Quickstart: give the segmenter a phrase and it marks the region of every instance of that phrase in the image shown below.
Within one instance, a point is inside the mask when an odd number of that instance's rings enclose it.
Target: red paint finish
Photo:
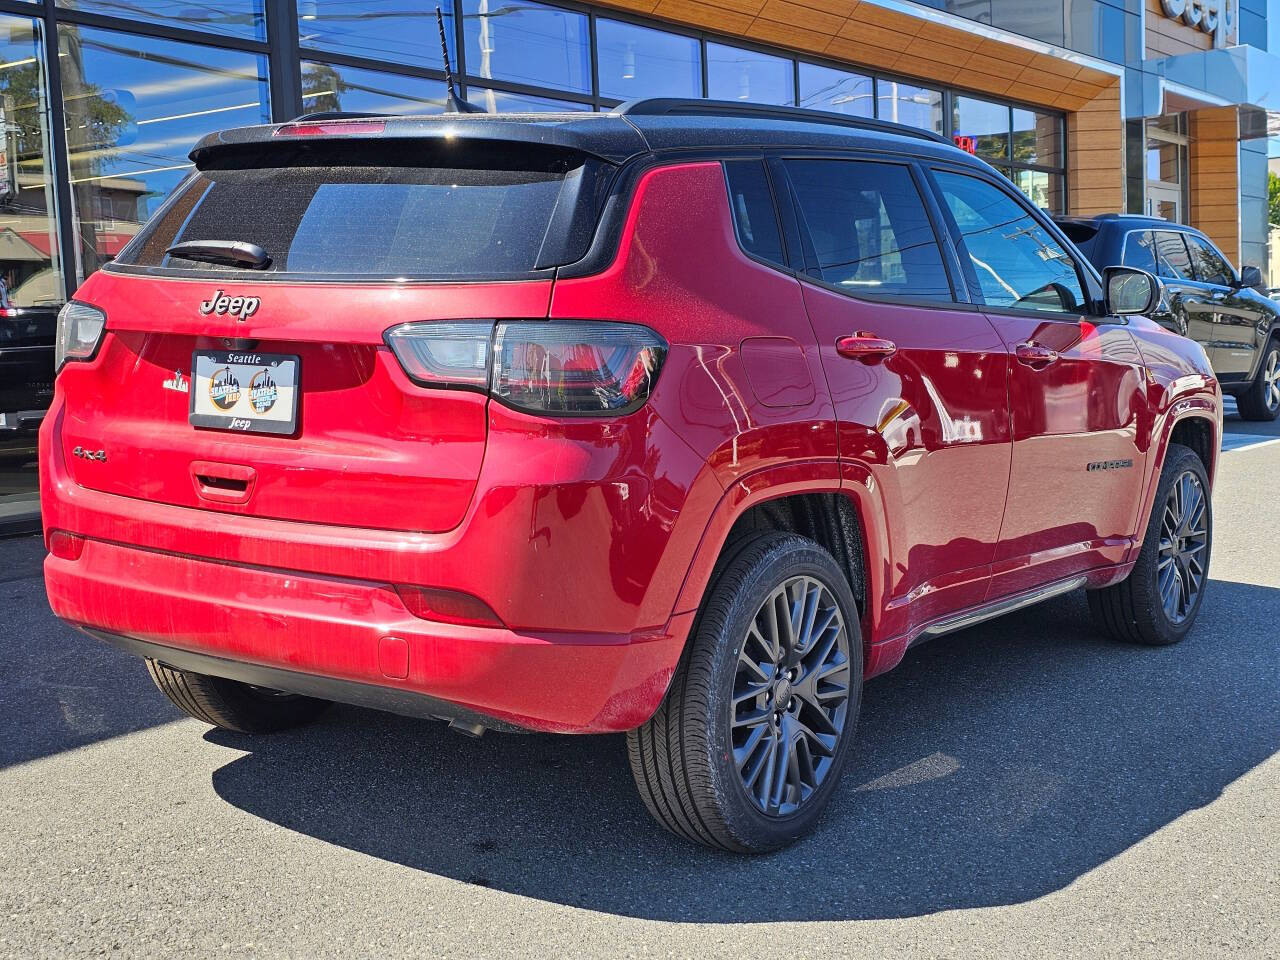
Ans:
[[[1008,354],[988,319],[977,311],[865,302],[814,284],[804,284],[804,298],[819,344],[839,423],[839,452],[842,463],[863,470],[867,492],[861,499],[864,525],[885,530],[885,553],[877,558],[883,580],[881,601],[869,609],[868,634],[875,639],[910,633],[929,621],[983,601],[1000,527],[1009,475]],[[866,344],[887,340],[895,349],[886,356],[881,351],[873,364],[847,354],[847,336]],[[857,482],[858,472],[845,471],[845,488]]]
[[[1124,560],[1138,526],[1138,507],[1146,469],[1147,441],[1140,435],[1148,415],[1143,362],[1128,328],[1119,324],[1096,325],[1087,319],[1047,319],[1023,315],[991,314],[990,321],[1018,360],[1010,366],[1013,454],[1009,490],[993,572],[991,597],[1033,588],[1087,568]],[[1131,463],[1129,467],[1089,471],[1088,464]]]
[[[640,725],[660,704],[727,535],[746,509],[779,497],[820,492],[848,497],[862,524],[866,586],[864,632],[868,676],[890,668],[927,624],[1034,584],[1081,572],[1096,586],[1123,575],[1134,555],[1167,440],[1179,417],[1204,416],[1220,432],[1220,394],[1200,348],[1144,321],[1099,326],[862,300],[758,264],[738,248],[720,164],[700,161],[653,169],[636,183],[614,261],[593,277],[499,284],[210,283],[95,273],[76,296],[106,310],[108,332],[94,361],[66,366],[41,433],[42,507],[51,549],[45,576],[53,611],[71,622],[218,656],[418,692],[532,729],[567,732],[616,731]],[[624,321],[650,326],[671,347],[647,405],[616,418],[530,416],[474,392],[417,387],[383,344],[384,331],[405,321],[552,318]],[[187,394],[163,385],[189,369],[192,349],[224,349],[228,337],[254,341],[253,350],[299,355],[302,391],[296,436],[244,435],[190,427]],[[243,322],[196,311],[215,291],[261,298],[260,310]],[[1091,474],[1087,462],[1126,458],[1134,467]],[[106,451],[106,462],[73,457],[75,446]]]

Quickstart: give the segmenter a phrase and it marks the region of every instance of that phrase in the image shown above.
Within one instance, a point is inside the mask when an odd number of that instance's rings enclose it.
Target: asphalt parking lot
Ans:
[[[141,664],[55,622],[44,597],[37,537],[0,542],[0,956],[558,957],[1051,956],[1179,957],[1280,956],[1280,424],[1262,428],[1231,419],[1218,483],[1212,579],[1198,626],[1183,645],[1138,650],[1101,640],[1091,629],[1082,597],[1075,595],[915,649],[895,672],[867,685],[856,761],[817,834],[788,852],[746,860],[695,849],[664,834],[650,821],[631,783],[620,737],[456,736],[438,724],[340,707],[307,730],[258,740],[212,731],[180,715],[154,690]]]

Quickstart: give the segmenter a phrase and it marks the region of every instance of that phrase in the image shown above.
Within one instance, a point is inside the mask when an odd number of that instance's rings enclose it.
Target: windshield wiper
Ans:
[[[169,255],[189,260],[254,269],[264,269],[271,264],[271,258],[261,245],[240,241],[196,240],[181,242],[170,247],[165,251]]]

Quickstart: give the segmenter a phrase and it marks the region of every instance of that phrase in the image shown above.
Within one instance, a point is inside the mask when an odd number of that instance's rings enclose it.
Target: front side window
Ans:
[[[1193,268],[1197,278],[1201,282],[1219,285],[1230,285],[1234,280],[1234,271],[1213,246],[1201,238],[1193,235],[1185,235],[1189,249]]]
[[[921,196],[909,169],[898,164],[839,160],[791,160],[786,162],[797,204],[815,256],[821,279],[854,295],[951,301],[952,293],[938,244]]]
[[[939,171],[934,173],[946,203],[958,227],[986,304],[999,307],[1076,314],[1085,310],[1085,300],[1076,265],[1062,246],[1010,195],[989,182],[967,175]]]
[[[1159,276],[1166,279],[1189,280],[1194,279],[1189,254],[1182,234],[1170,231],[1161,231],[1154,234]]]

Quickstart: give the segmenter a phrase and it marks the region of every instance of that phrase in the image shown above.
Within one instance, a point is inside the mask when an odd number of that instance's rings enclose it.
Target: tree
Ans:
[[[1269,222],[1274,225],[1280,226],[1280,177],[1274,172],[1269,172],[1269,187],[1268,191],[1269,205]]]

